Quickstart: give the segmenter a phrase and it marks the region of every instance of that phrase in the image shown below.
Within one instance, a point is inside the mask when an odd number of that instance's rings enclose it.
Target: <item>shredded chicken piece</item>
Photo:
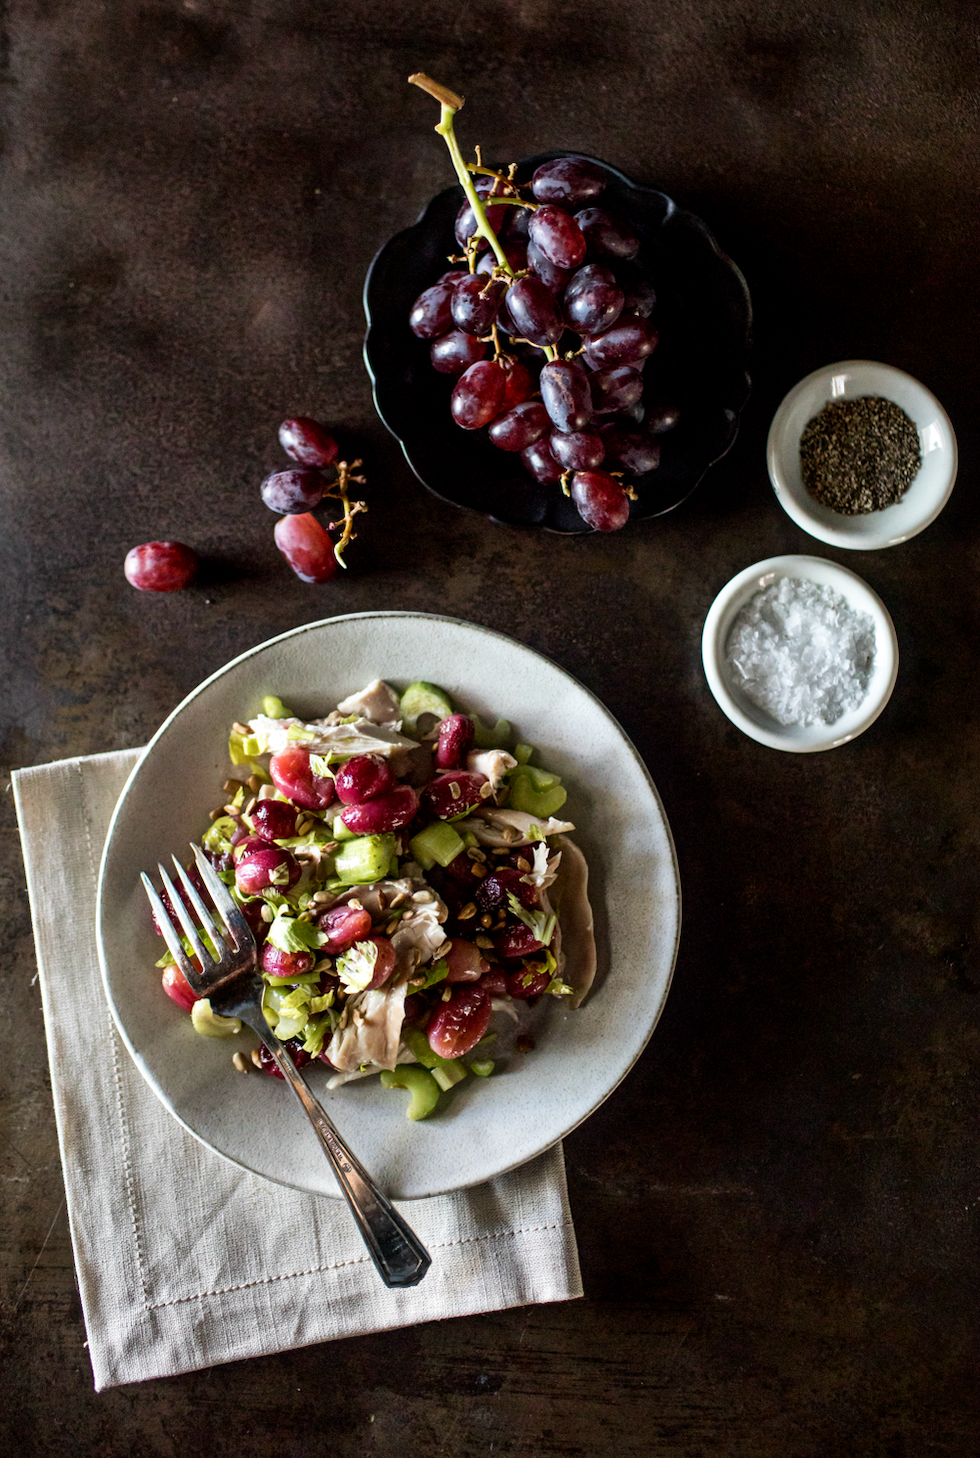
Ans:
[[[393,1069],[396,1065],[404,1013],[406,983],[390,983],[382,988],[355,994],[348,998],[341,1019],[326,1050],[329,1060],[339,1072],[354,1072],[366,1063],[381,1068]]]
[[[466,767],[469,772],[485,775],[494,791],[498,788],[505,774],[517,766],[517,760],[505,751],[496,749],[482,751],[478,750],[471,751],[467,756]]]
[[[481,845],[515,848],[532,844],[546,836],[567,833],[575,828],[574,824],[549,818],[545,819],[522,812],[485,805],[479,807],[466,819],[457,823],[456,829],[464,828],[473,831]]]
[[[377,725],[382,725],[391,728],[400,728],[399,699],[389,685],[380,679],[375,679],[360,691],[347,697],[337,705],[337,712],[343,716],[357,714]]]
[[[581,1005],[593,984],[597,963],[593,916],[588,896],[588,865],[580,848],[566,836],[561,834],[559,841],[562,853],[554,888],[554,900],[559,922],[551,949],[558,963],[558,975],[573,990],[568,1005],[574,1009]]]
[[[370,753],[389,755],[395,751],[416,748],[416,741],[402,735],[393,727],[374,723],[365,717],[352,723],[331,725],[324,719],[305,722],[294,718],[274,719],[260,715],[248,723],[249,730],[259,743],[259,753],[276,753],[296,745],[313,753],[323,755],[335,750],[346,756]]]

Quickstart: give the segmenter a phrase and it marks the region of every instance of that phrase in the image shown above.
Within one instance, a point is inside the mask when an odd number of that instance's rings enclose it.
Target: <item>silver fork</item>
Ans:
[[[217,960],[209,953],[181,897],[162,864],[157,869],[181,926],[203,970],[198,972],[186,954],[177,931],[149,877],[142,872],[141,879],[170,952],[197,998],[207,997],[215,1014],[242,1019],[257,1033],[310,1120],[381,1277],[388,1287],[411,1287],[422,1281],[432,1261],[421,1242],[353,1155],[267,1023],[261,1005],[263,989],[255,940],[246,920],[200,847],[192,845],[198,868],[232,944],[226,940],[180,862],[173,856],[178,877],[206,937],[219,955]]]

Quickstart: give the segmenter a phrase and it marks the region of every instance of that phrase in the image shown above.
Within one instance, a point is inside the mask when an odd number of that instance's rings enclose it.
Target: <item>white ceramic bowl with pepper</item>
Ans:
[[[957,475],[957,444],[948,415],[932,393],[907,373],[890,365],[854,359],[828,365],[807,376],[790,391],[775,414],[768,437],[767,464],[772,484],[781,506],[800,527],[818,540],[846,549],[871,550],[896,545],[918,534],[936,518],[948,499]],[[853,510],[859,497],[842,473],[838,481],[824,469],[822,480],[811,453],[807,460],[801,452],[801,440],[811,421],[826,437],[841,429],[832,410],[818,422],[826,407],[863,398],[890,402],[908,417],[918,437],[918,462],[909,470],[894,442],[887,412],[880,411],[877,426],[873,409],[864,425],[864,451],[881,457],[879,475],[887,482],[886,456],[895,460],[894,479],[902,485],[910,474],[911,482],[894,503],[877,510]],[[806,487],[804,474],[824,497],[822,501]],[[842,438],[835,443],[846,457],[847,443]],[[823,503],[836,498],[839,510]],[[876,442],[876,427],[882,433]]]

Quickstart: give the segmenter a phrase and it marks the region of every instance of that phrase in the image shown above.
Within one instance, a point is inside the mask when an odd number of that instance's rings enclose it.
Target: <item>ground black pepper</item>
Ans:
[[[914,480],[921,463],[917,427],[899,406],[887,399],[870,396],[829,402],[805,427],[800,440],[801,471],[804,487],[819,503],[837,512],[849,515],[864,514],[886,508],[899,500]]]

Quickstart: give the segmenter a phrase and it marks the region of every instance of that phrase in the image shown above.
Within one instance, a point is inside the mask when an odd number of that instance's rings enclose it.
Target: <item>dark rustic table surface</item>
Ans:
[[[521,1455],[973,1455],[977,1450],[977,1073],[980,1044],[978,716],[976,686],[980,533],[975,495],[980,146],[977,9],[970,1],[776,0],[488,0],[368,5],[359,0],[10,0],[2,6],[2,216],[0,420],[3,770],[143,742],[190,689],[240,651],[311,619],[376,608],[440,611],[499,629],[555,658],[601,698],[639,746],[662,795],[678,847],[685,920],[672,994],[654,1038],[627,1081],[565,1146],[587,1298],[351,1340],[93,1395],[65,1212],[25,883],[11,796],[4,798],[2,1140],[3,1452],[32,1454]],[[735,448],[678,511],[607,537],[524,534],[440,502],[419,485],[375,413],[361,356],[363,279],[374,252],[450,180],[432,103],[404,81],[421,68],[467,95],[459,133],[497,162],[556,147],[591,151],[700,214],[747,276],[756,312],[752,395]],[[713,596],[733,573],[769,554],[813,551],[855,568],[886,601],[897,627],[902,663],[892,703],[864,738],[825,755],[787,756],[757,745],[728,724],[700,671],[700,628]],[[961,444],[960,480],[945,511],[921,537],[881,553],[848,553],[813,542],[780,511],[765,475],[765,432],[785,390],[817,365],[858,356],[897,364],[933,388],[950,413]],[[274,431],[287,412],[323,418],[368,465],[370,510],[344,576],[321,588],[299,583],[276,552],[257,482],[280,457]],[[207,561],[202,584],[171,596],[134,592],[121,575],[128,547],[166,536],[193,542]]]

